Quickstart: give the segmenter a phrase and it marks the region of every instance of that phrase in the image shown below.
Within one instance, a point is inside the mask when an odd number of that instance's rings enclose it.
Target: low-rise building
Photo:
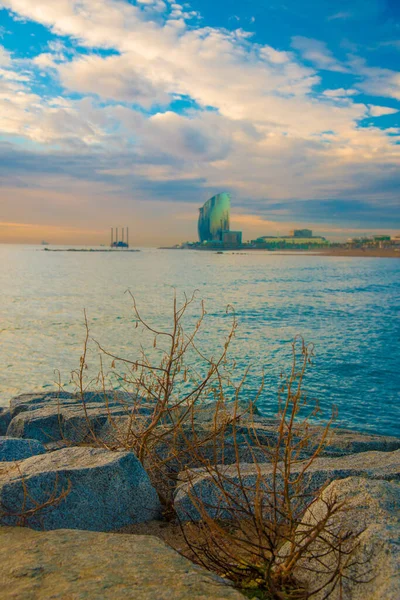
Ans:
[[[301,249],[313,247],[321,247],[329,245],[329,242],[324,237],[318,236],[305,237],[285,236],[276,237],[274,236],[263,236],[252,241],[252,243],[255,247],[270,248],[301,248]]]
[[[242,231],[223,231],[222,234],[222,243],[224,246],[237,247],[242,245]]]
[[[294,229],[289,232],[290,237],[303,238],[311,238],[313,237],[312,232],[312,230],[308,229]]]
[[[400,245],[400,235],[393,235],[395,236],[391,236],[391,241],[393,245]]]

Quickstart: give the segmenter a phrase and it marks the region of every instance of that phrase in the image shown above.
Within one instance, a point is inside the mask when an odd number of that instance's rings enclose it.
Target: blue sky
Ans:
[[[232,194],[233,226],[242,228],[246,239],[263,234],[283,233],[293,226],[308,224],[317,232],[336,239],[378,231],[396,232],[400,227],[400,2],[396,0],[288,0],[284,1],[236,0],[227,3],[198,0],[184,4],[154,0],[0,0],[0,241],[39,241],[42,236],[58,242],[102,242],[110,225],[129,224],[138,244],[173,243],[196,237],[197,209],[210,195],[225,190]]]

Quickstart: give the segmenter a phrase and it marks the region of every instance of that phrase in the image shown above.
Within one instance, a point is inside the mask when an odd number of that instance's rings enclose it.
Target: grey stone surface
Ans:
[[[270,446],[275,446],[278,438],[277,432],[279,424],[278,418],[264,417],[257,412],[251,415],[246,411],[246,407],[240,404],[236,411],[233,404],[228,403],[224,409],[220,409],[217,416],[218,423],[235,417],[235,432],[239,452],[244,456],[250,457],[249,448],[254,449],[255,443],[255,436],[265,450]],[[374,451],[392,451],[400,449],[400,437],[386,436],[358,432],[353,430],[341,429],[332,425],[328,434],[321,456],[340,456],[359,452]],[[195,414],[196,432],[205,438],[210,435],[216,416],[214,405],[206,404],[196,410]],[[226,446],[224,454],[224,463],[229,464],[236,462],[234,438],[232,426],[228,425],[225,438]],[[311,425],[309,431],[311,440],[319,440],[322,432],[321,426]],[[316,449],[311,442],[310,447],[304,451],[304,456],[308,455]],[[304,436],[304,431],[300,434]]]
[[[0,529],[0,586],[2,600],[116,600],[243,600],[244,596],[234,589],[224,580],[194,565],[155,537],[65,530],[46,532],[37,532],[25,529],[4,527]]]
[[[391,452],[400,449],[400,437],[384,436],[366,433],[362,433],[355,431],[333,427],[329,434],[327,443],[322,453],[324,456],[340,456],[344,455],[370,451]]]
[[[131,421],[129,417],[133,401],[129,393],[108,391],[105,393],[89,392],[85,394],[86,413],[80,398],[69,393],[56,391],[43,394],[24,394],[10,400],[10,409],[0,414],[0,432],[15,437],[32,438],[54,446],[66,439],[74,443],[86,442],[91,443],[92,433],[112,444],[120,444]],[[357,452],[374,451],[392,451],[400,448],[400,438],[367,434],[332,428],[323,454],[327,456],[339,456]],[[240,460],[244,462],[253,462],[252,453],[249,449],[254,447],[254,433],[265,448],[276,443],[277,437],[277,420],[254,414],[254,431],[249,429],[250,418],[241,405],[236,418],[235,432],[237,437]],[[228,426],[223,450],[219,448],[216,456],[213,440],[203,447],[204,458],[230,464],[236,462],[236,454],[232,426]],[[205,438],[210,437],[215,417],[215,408],[210,405],[204,405],[195,411],[196,435]],[[233,406],[229,404],[218,413],[218,422],[234,417],[235,412]],[[151,407],[142,405],[139,411],[141,418],[145,419],[151,413]],[[316,427],[311,430],[311,438],[317,438],[320,430]],[[192,467],[201,466],[188,457],[188,466]],[[262,452],[256,451],[257,461],[262,458]],[[114,418],[118,424],[119,432],[113,425]],[[190,426],[186,425],[185,434],[190,433]],[[312,451],[312,446],[305,454]]]
[[[328,434],[326,442],[322,450],[321,455],[331,457],[370,451],[392,451],[400,449],[400,437],[384,436],[365,433],[332,427]],[[254,422],[254,431],[260,443],[265,446],[272,445],[276,445],[277,437],[278,421],[275,419],[268,419],[256,416]],[[310,439],[319,441],[322,432],[322,428],[317,426],[310,426],[309,431]],[[239,424],[237,428],[239,435],[248,437],[248,432],[245,419],[243,424]],[[304,448],[304,456],[310,455],[315,450],[315,446],[311,442],[308,448]],[[250,438],[255,436],[251,436],[251,428],[250,431]],[[300,440],[300,436],[296,439]]]
[[[32,410],[41,405],[56,401],[64,402],[64,404],[73,403],[77,401],[71,393],[59,391],[51,391],[43,393],[26,393],[15,397],[10,400],[10,408],[9,408],[12,418],[18,414],[27,410]]]
[[[330,429],[322,455],[327,456],[338,456],[360,452],[373,451],[392,451],[400,449],[400,437],[385,436],[338,428],[334,424]],[[219,413],[220,418],[231,418],[236,414],[236,431],[241,441],[245,439],[248,443],[256,435],[261,444],[265,445],[277,443],[277,430],[279,423],[277,418],[262,416],[257,410],[253,415],[249,415],[244,405],[240,405],[235,412],[233,404],[227,404],[226,408]],[[215,411],[212,405],[206,405],[196,412],[196,423],[205,430],[211,428],[215,418]],[[309,425],[310,438],[318,439],[322,432],[321,426]],[[313,449],[312,443],[307,451],[308,455]]]
[[[400,449],[393,452],[366,452],[338,457],[321,457],[316,459],[305,472],[303,490],[304,496],[299,503],[299,508],[305,508],[319,490],[326,484],[334,480],[346,478],[352,476],[359,476],[374,479],[400,480]],[[213,473],[203,469],[194,469],[182,473],[180,479],[183,482],[178,485],[175,496],[175,508],[180,520],[199,519],[200,515],[196,507],[196,503],[199,499],[207,508],[207,512],[214,517],[229,518],[229,507]],[[266,504],[271,494],[273,479],[273,469],[270,463],[256,465],[243,463],[239,465],[222,466],[217,469],[222,476],[223,487],[229,494],[239,497],[243,503],[243,496],[240,492],[241,481],[247,490],[248,497],[252,498],[257,485],[265,492]],[[292,465],[292,478],[304,468],[306,461]],[[277,484],[277,489],[282,488],[282,477],[278,475]]]
[[[60,441],[67,440],[72,443],[91,442],[101,428],[112,418],[128,415],[132,403],[131,396],[122,392],[113,392],[109,391],[106,396],[102,393],[90,392],[85,393],[83,405],[81,398],[64,392],[50,392],[46,394],[25,394],[10,400],[10,411],[11,421],[7,430],[7,436],[36,439],[46,444],[53,444]]]
[[[36,440],[15,438],[0,436],[0,462],[11,461],[20,461],[36,455],[44,454],[46,450],[43,444]]]
[[[0,435],[2,436],[6,435],[11,419],[11,414],[8,408],[6,407],[0,407]]]
[[[355,546],[353,541],[344,546],[347,551],[354,550],[348,565],[343,572],[342,587],[342,596],[338,585],[332,590],[332,584],[328,584],[330,576],[337,563],[335,553],[327,551],[327,545],[320,541],[312,546],[313,555],[324,554],[323,565],[309,556],[300,562],[295,573],[297,579],[307,585],[310,593],[327,584],[323,590],[312,597],[321,600],[326,597],[327,592],[331,592],[330,600],[399,600],[400,594],[400,483],[352,477],[346,479],[332,482],[322,493],[320,498],[309,507],[298,530],[298,538],[300,545],[305,531],[325,517],[327,509],[326,502],[334,496],[339,502],[346,501],[346,510],[340,513],[327,524],[332,533],[324,535],[329,543],[334,541],[333,535],[337,536],[349,531],[359,535]]]
[[[23,506],[25,511],[34,507],[35,503],[40,506],[48,502],[52,495],[59,497],[62,491],[70,487],[70,491],[64,499],[57,503],[44,508],[27,520],[27,524],[34,529],[42,528],[46,530],[65,528],[101,531],[111,531],[136,522],[142,522],[160,517],[161,508],[157,494],[151,484],[147,474],[134,454],[130,452],[111,452],[100,448],[72,447],[29,458],[19,463],[1,463],[0,468],[0,503],[3,510],[3,522],[10,525],[20,524],[18,517],[13,515],[20,513]]]

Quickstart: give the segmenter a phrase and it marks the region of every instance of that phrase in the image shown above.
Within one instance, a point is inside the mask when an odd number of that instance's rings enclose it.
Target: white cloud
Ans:
[[[11,63],[11,59],[10,54],[4,47],[0,46],[0,66],[5,67],[9,66]]]
[[[302,57],[320,69],[345,73],[349,70],[337,60],[327,47],[325,43],[318,40],[299,36],[292,37],[292,47],[300,52]]]
[[[394,98],[395,100],[400,100],[400,72],[389,69],[376,67],[370,67],[366,65],[365,61],[358,58],[353,58],[351,64],[354,69],[362,78],[360,82],[356,84],[356,87],[363,92],[375,96]]]
[[[352,18],[352,13],[347,11],[342,11],[331,15],[331,16],[328,17],[328,20],[346,20]]]
[[[369,112],[370,116],[375,117],[376,117],[393,114],[394,114],[400,111],[399,110],[388,107],[379,106],[373,105],[368,105]]]
[[[264,46],[260,51],[261,56],[265,57],[268,62],[275,64],[283,64],[293,60],[292,54],[284,51],[279,51],[269,46]]]
[[[104,99],[112,99],[141,105],[148,108],[154,105],[167,105],[171,99],[167,92],[167,84],[163,82],[164,75],[161,66],[154,64],[154,71],[151,79],[147,69],[152,68],[148,61],[143,61],[140,56],[131,53],[120,56],[110,56],[105,58],[95,55],[83,56],[69,63],[65,63],[59,67],[59,73],[62,84],[71,90],[84,94],[95,94]],[[159,74],[154,74],[157,69]]]
[[[357,90],[351,89],[338,88],[336,89],[328,89],[323,92],[323,95],[330,98],[344,98],[353,96],[358,94],[359,92]]]
[[[42,53],[34,57],[32,61],[34,65],[36,65],[41,68],[46,69],[52,68],[56,68],[56,62],[54,54],[47,52],[46,53]]]
[[[51,144],[60,143],[64,145],[82,146],[98,144],[106,134],[102,129],[104,122],[100,123],[98,114],[88,114],[86,101],[68,101],[58,98],[45,99],[31,91],[32,73],[19,72],[21,61],[10,60],[7,69],[0,69],[0,131],[4,134],[23,137],[39,144]],[[26,63],[22,61],[22,67]]]

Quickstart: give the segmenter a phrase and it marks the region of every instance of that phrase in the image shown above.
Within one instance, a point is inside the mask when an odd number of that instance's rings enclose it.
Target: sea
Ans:
[[[85,313],[92,338],[108,351],[131,360],[136,359],[142,344],[151,355],[152,341],[137,327],[132,307],[132,294],[144,319],[157,330],[171,330],[174,294],[179,302],[196,291],[195,301],[188,310],[186,324],[188,333],[200,314],[202,300],[206,311],[198,343],[202,353],[210,358],[221,352],[231,325],[233,310],[238,323],[236,335],[229,349],[230,359],[236,363],[235,378],[249,369],[243,395],[254,399],[264,373],[264,386],[258,401],[259,411],[269,416],[276,413],[281,375],[290,372],[292,342],[298,335],[314,347],[314,358],[307,372],[304,387],[311,402],[317,399],[321,408],[321,418],[328,418],[333,405],[338,408],[337,425],[361,431],[389,435],[400,435],[400,260],[385,258],[332,257],[300,253],[183,251],[141,248],[139,252],[51,252],[38,245],[0,245],[0,406],[6,406],[12,397],[27,392],[45,392],[60,385],[72,390],[71,373],[78,368],[85,337]],[[99,347],[91,340],[88,360],[89,374],[98,372]]]

